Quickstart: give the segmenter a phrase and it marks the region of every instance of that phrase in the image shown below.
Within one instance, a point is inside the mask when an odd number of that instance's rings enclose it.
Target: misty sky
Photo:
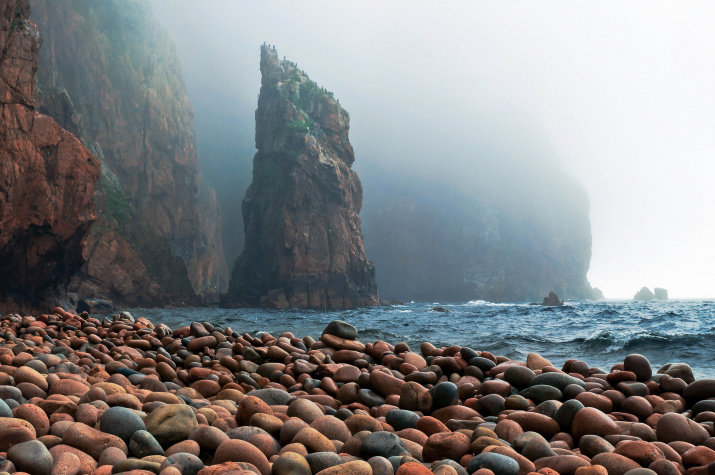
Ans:
[[[583,185],[590,196],[593,250],[589,280],[610,298],[631,298],[642,285],[666,287],[672,297],[715,297],[715,159],[715,3],[686,1],[572,2],[448,2],[238,1],[151,0],[156,16],[172,37],[182,60],[190,99],[216,103],[216,119],[235,111],[245,121],[252,121],[260,85],[259,44],[269,42],[318,82],[334,92],[351,115],[351,140],[356,152],[355,168],[362,175],[367,166],[389,173],[406,166],[389,159],[408,157],[413,173],[439,176],[445,170],[458,170],[467,179],[472,174],[475,157],[488,157],[491,151],[472,147],[472,137],[489,137],[492,142],[523,154],[525,160],[556,160]],[[253,129],[238,135],[236,148],[252,149]]]

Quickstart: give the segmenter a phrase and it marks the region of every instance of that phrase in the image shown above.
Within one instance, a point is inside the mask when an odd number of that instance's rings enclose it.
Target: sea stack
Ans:
[[[100,164],[73,134],[62,128],[51,118],[36,111],[34,97],[39,50],[41,43],[37,26],[28,21],[30,6],[28,0],[11,0],[0,5],[0,263],[0,312],[26,312],[36,308],[45,308],[59,297],[70,276],[82,265],[87,234],[94,220],[95,185],[100,171]]]
[[[650,290],[648,287],[644,286],[634,295],[634,300],[646,301],[650,301],[656,299],[656,296]]]
[[[262,79],[256,114],[256,147],[258,151],[254,158],[253,179],[242,205],[245,233],[245,248],[233,267],[228,293],[223,300],[225,306],[258,306],[278,308],[294,307],[335,309],[352,308],[379,304],[374,267],[366,258],[359,214],[362,203],[362,185],[356,172],[350,168],[355,159],[353,149],[348,139],[349,116],[330,92],[319,86],[292,62],[280,59],[274,47],[262,46],[260,66]]]

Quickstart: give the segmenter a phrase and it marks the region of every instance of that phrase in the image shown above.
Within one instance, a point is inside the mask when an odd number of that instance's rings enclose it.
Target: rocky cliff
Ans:
[[[69,288],[81,297],[105,297],[127,305],[148,305],[175,302],[195,302],[196,293],[205,300],[216,300],[219,288],[225,288],[228,276],[220,238],[220,221],[207,218],[218,215],[216,202],[209,187],[201,188],[194,137],[193,110],[185,93],[178,60],[172,43],[153,17],[145,1],[33,0],[33,20],[41,26],[44,43],[39,62],[37,99],[40,109],[77,134],[102,162],[102,173],[97,194],[98,222],[86,252],[87,262],[73,279]]]
[[[87,234],[94,220],[95,186],[101,168],[98,161],[73,134],[63,129],[53,119],[36,112],[34,97],[40,39],[36,26],[27,20],[31,10],[27,0],[5,0],[0,6],[0,312],[29,312],[38,309],[45,310],[60,297],[68,280],[82,265]]]
[[[455,177],[453,186],[403,173],[396,181],[391,174],[371,172],[365,192],[366,201],[362,215],[366,249],[377,268],[377,280],[382,298],[391,299],[442,302],[480,300],[496,302],[538,302],[552,290],[565,299],[603,298],[599,290],[591,288],[587,278],[591,255],[591,237],[588,196],[577,182],[554,166],[542,165],[538,168],[510,167],[495,158],[495,162],[508,171],[498,173],[480,166],[480,175],[471,174],[471,188],[456,186],[465,179]]]
[[[258,305],[270,307],[350,308],[378,304],[374,267],[367,259],[364,248],[359,214],[362,202],[362,186],[358,176],[351,168],[355,158],[348,136],[349,116],[329,91],[320,87],[293,63],[279,60],[276,50],[262,46],[260,66],[262,78],[256,118],[256,147],[258,151],[254,158],[253,180],[242,203],[245,232],[245,246],[233,269],[225,305]]]

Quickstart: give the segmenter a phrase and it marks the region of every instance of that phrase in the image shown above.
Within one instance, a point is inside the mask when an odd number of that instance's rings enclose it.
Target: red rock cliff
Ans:
[[[0,5],[0,312],[45,310],[55,304],[69,278],[83,263],[83,250],[88,232],[94,220],[95,185],[100,171],[99,161],[87,150],[73,134],[63,129],[51,118],[36,112],[34,97],[40,39],[36,26],[27,20],[30,10],[28,0],[5,0]]]
[[[98,225],[90,238],[87,263],[72,281],[71,290],[83,297],[105,297],[126,305],[152,305],[171,301],[192,303],[196,293],[208,300],[217,300],[219,288],[227,287],[228,274],[220,238],[220,221],[209,218],[218,215],[211,187],[199,188],[198,156],[195,149],[193,109],[185,93],[178,59],[172,42],[154,18],[147,2],[136,0],[33,0],[33,18],[42,28],[44,47],[40,56],[37,98],[42,110],[77,133],[103,163],[97,198]]]
[[[279,60],[276,50],[263,46],[261,52],[262,83],[256,114],[256,146],[258,151],[254,159],[253,180],[242,203],[246,240],[244,250],[235,264],[225,305],[258,305],[270,307],[349,308],[379,304],[374,267],[367,259],[364,248],[359,214],[362,202],[362,187],[357,173],[350,168],[355,158],[348,139],[349,116],[329,92],[318,86],[291,62]]]

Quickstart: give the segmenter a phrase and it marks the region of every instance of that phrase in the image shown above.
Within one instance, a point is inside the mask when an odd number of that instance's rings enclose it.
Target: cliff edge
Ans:
[[[36,112],[34,97],[39,50],[41,43],[37,26],[27,20],[31,10],[27,0],[7,0],[0,5],[0,264],[0,312],[33,312],[38,309],[45,310],[59,299],[69,278],[84,263],[83,253],[88,233],[94,220],[95,185],[100,171],[99,161],[87,150],[73,134],[63,129],[51,118]]]
[[[348,139],[349,116],[330,92],[320,87],[292,62],[279,59],[276,49],[263,45],[261,49],[260,67],[262,75],[261,87],[256,114],[256,147],[258,151],[254,158],[253,179],[242,205],[246,241],[244,249],[233,267],[228,293],[221,301],[226,307],[243,305],[282,308],[294,307],[340,309],[379,304],[374,267],[366,258],[359,214],[362,203],[362,185],[356,172],[350,168],[356,157]]]
[[[228,270],[224,259],[217,205],[213,189],[201,182],[194,133],[194,113],[183,84],[180,64],[172,41],[154,18],[148,2],[141,0],[33,0],[32,18],[41,28],[45,46],[40,53],[36,99],[40,110],[77,135],[102,163],[102,171],[96,194],[97,223],[89,238],[86,263],[72,279],[67,289],[82,298],[109,298],[119,305],[191,304],[218,301],[218,293],[227,287]]]

